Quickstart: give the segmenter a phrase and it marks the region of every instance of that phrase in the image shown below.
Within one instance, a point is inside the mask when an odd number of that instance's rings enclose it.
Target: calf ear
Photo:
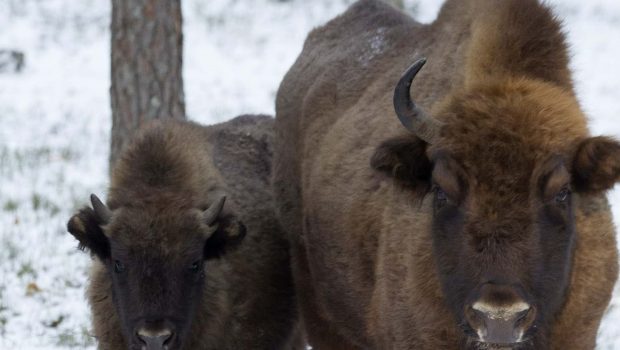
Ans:
[[[612,188],[614,184],[620,181],[620,144],[616,141],[607,137],[593,137],[585,140],[580,144],[574,157],[572,175],[573,186],[577,192],[592,193],[599,193]]]
[[[85,207],[76,214],[72,216],[67,225],[68,230],[79,242],[78,248],[82,250],[88,249],[92,255],[97,256],[100,260],[104,261],[110,257],[110,251],[109,242],[101,227],[103,223],[94,210],[88,207]]]
[[[371,167],[393,178],[400,184],[404,186],[420,192],[425,192],[430,189],[432,169],[432,164],[426,154],[427,143],[411,135],[407,135],[387,140],[377,147],[370,161]]]
[[[246,234],[246,226],[232,215],[226,215],[217,219],[217,230],[207,239],[204,249],[204,258],[206,259],[219,258],[227,252],[233,250],[242,242]]]

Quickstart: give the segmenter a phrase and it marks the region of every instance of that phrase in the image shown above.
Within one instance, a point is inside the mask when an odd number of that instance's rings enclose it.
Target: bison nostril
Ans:
[[[156,331],[147,330],[143,328],[136,332],[137,337],[143,345],[143,349],[150,350],[164,350],[165,346],[169,344],[173,338],[174,334],[171,330],[167,329]]]
[[[530,307],[529,309],[525,310],[518,314],[518,317],[516,318],[515,325],[516,327],[520,327],[524,329],[524,331],[527,331],[533,324],[536,318],[536,313],[537,315],[536,308],[534,307]]]

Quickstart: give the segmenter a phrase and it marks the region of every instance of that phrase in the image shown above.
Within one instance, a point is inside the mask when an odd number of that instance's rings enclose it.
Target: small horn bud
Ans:
[[[223,208],[226,198],[226,196],[222,196],[214,202],[209,208],[204,211],[203,216],[204,222],[208,225],[212,225],[215,221],[221,212]]]
[[[109,223],[111,219],[112,215],[111,211],[110,210],[95,194],[91,194],[90,199],[91,199],[91,203],[96,214],[100,220],[104,225]]]

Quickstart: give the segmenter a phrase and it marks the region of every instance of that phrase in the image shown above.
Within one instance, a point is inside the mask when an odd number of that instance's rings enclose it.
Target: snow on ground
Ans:
[[[0,0],[0,48],[18,49],[26,53],[26,69],[20,73],[0,73],[0,349],[94,349],[94,342],[89,335],[89,313],[84,297],[89,256],[76,250],[76,242],[65,230],[65,223],[75,209],[85,204],[91,191],[105,196],[110,123],[109,96],[109,0]],[[290,1],[256,0],[249,2],[234,0],[184,0],[185,34],[184,80],[189,118],[205,123],[220,122],[242,113],[274,113],[273,99],[280,80],[299,52],[307,31],[342,11],[353,0],[294,0]],[[620,54],[620,3],[616,0],[551,0],[560,17],[564,18],[572,47],[575,78],[580,99],[591,118],[593,133],[620,136],[620,71],[616,61]],[[620,349],[620,290],[618,290],[600,331],[598,349]],[[406,0],[408,11],[418,11],[418,17],[427,22],[434,18],[441,2],[437,0]],[[620,190],[610,194],[616,222],[620,222]]]

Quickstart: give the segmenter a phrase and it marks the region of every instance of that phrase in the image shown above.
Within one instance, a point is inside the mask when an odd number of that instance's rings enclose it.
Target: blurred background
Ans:
[[[95,344],[89,332],[90,316],[84,294],[90,257],[76,249],[77,243],[66,231],[66,221],[76,209],[86,204],[90,193],[106,196],[111,123],[110,90],[110,29],[111,3],[107,0],[0,0],[0,168],[0,349],[94,349]],[[345,10],[352,0],[182,0],[184,45],[183,75],[187,118],[206,124],[217,123],[245,113],[274,113],[274,97],[280,81],[299,53],[307,32]],[[592,133],[620,136],[620,0],[548,0],[564,21],[572,52],[572,67],[580,101],[591,120]],[[618,287],[600,331],[598,349],[620,349],[620,291]],[[424,22],[433,21],[442,0],[397,0],[409,14]],[[616,223],[620,223],[620,191],[617,187],[610,195]]]

